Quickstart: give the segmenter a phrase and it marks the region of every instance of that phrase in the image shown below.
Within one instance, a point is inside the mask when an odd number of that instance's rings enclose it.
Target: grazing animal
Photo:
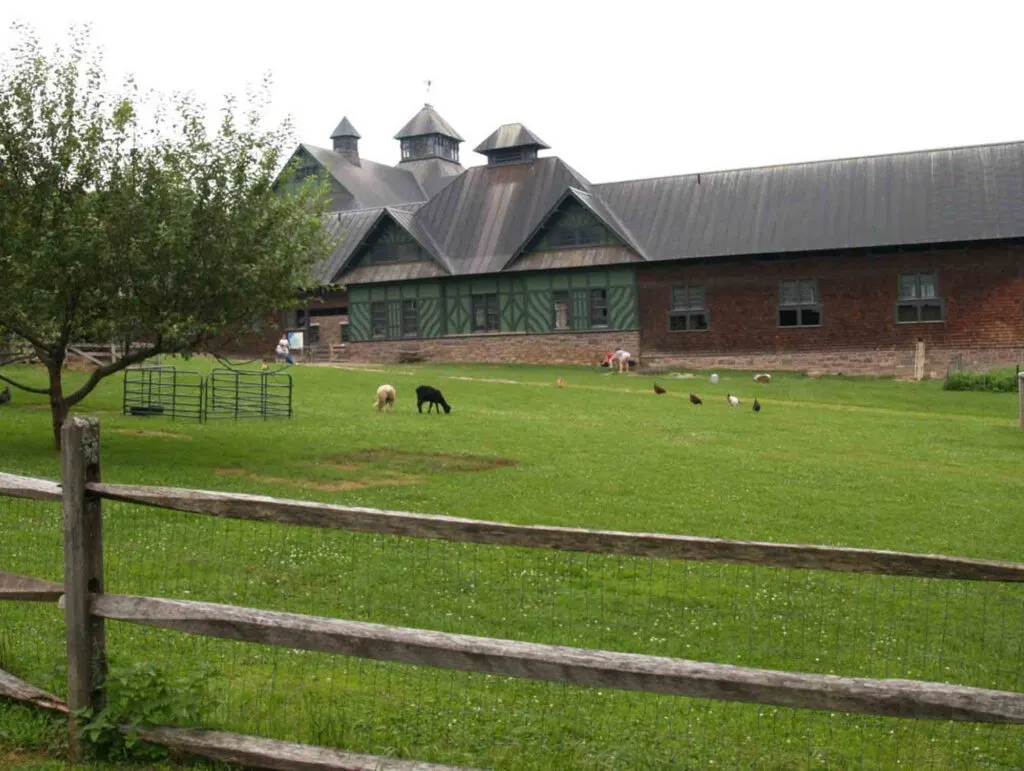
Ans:
[[[559,388],[564,388],[565,384],[565,382],[563,378],[562,377],[558,377],[556,381],[556,386]]]
[[[730,406],[739,406],[740,400],[735,396],[731,394],[727,395],[728,402]]]
[[[0,405],[9,403],[11,400],[11,393],[9,387],[5,387],[3,391],[0,394]]]
[[[387,407],[393,408],[396,397],[395,387],[385,384],[378,387],[377,392],[377,397],[376,406],[379,411],[383,410]]]
[[[656,384],[654,384],[654,392],[657,394],[664,394],[668,391],[662,387]]]
[[[762,373],[754,376],[754,380],[760,383],[769,384],[771,381],[771,375],[768,373]]]
[[[442,406],[446,414],[450,413],[451,406],[446,402],[441,392],[437,389],[430,386],[422,385],[416,388],[418,410],[422,413],[422,404],[428,401],[428,415],[432,406],[436,408],[439,415]]]
[[[755,413],[760,412],[761,408],[761,405],[756,397],[755,398],[753,404],[753,410]]]
[[[692,404],[697,406],[702,405],[702,401],[695,393],[689,393],[689,400]]]

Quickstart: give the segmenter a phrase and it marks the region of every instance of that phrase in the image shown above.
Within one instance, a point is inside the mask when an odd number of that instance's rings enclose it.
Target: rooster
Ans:
[[[660,386],[655,383],[653,387],[655,393],[658,394],[664,394],[667,392],[664,388]]]
[[[696,394],[690,393],[689,396],[689,401],[694,405],[702,405],[702,401]]]
[[[755,398],[753,404],[753,410],[755,413],[760,412],[761,408],[761,405],[756,397]]]
[[[563,378],[562,377],[558,377],[556,381],[556,386],[559,388],[564,388],[565,384],[565,382]]]
[[[9,387],[5,387],[3,391],[0,394],[0,405],[9,403],[11,400],[11,393]]]
[[[727,395],[728,402],[730,406],[739,406],[740,402],[739,398],[731,394]]]

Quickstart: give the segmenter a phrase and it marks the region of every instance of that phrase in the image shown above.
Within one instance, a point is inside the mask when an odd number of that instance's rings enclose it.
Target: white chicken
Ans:
[[[729,393],[727,397],[729,405],[734,407],[740,405],[740,400],[735,396]]]

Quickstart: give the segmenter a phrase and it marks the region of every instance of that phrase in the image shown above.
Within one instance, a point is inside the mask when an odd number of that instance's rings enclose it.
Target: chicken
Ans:
[[[562,377],[558,377],[556,381],[556,386],[559,388],[564,388],[565,384],[565,382],[563,378]]]
[[[664,394],[667,392],[664,388],[660,386],[655,383],[653,387],[655,393],[658,394]]]
[[[9,403],[11,400],[11,393],[9,387],[5,387],[1,393],[0,391],[0,405]]]
[[[755,398],[753,404],[753,410],[755,413],[760,412],[761,408],[761,405],[756,397]]]
[[[696,394],[690,393],[689,396],[689,401],[694,405],[702,405],[702,401]]]
[[[727,395],[728,402],[730,406],[740,406],[740,400],[735,396],[731,394]]]

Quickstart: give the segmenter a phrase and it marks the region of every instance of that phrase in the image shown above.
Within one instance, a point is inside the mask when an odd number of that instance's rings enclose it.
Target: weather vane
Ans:
[[[432,83],[432,79],[428,79],[424,81],[426,88],[426,100],[429,104],[430,96],[430,90]]]

